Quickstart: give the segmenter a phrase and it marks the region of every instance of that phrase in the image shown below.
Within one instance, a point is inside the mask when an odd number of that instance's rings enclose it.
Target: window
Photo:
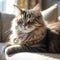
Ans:
[[[1,13],[4,9],[5,4],[5,0],[0,0],[0,11]]]
[[[0,0],[0,12],[2,12],[10,14],[14,14],[14,9],[13,5],[17,3],[15,2],[18,0]]]

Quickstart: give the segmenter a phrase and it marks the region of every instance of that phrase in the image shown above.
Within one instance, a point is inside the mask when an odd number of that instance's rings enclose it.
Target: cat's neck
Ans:
[[[24,32],[17,33],[19,39],[26,40],[30,40],[41,39],[45,36],[46,32],[45,34],[46,30],[45,27],[40,28],[42,27],[40,27],[38,28],[33,31],[29,33],[22,33]],[[43,29],[42,30],[42,28],[43,28]]]

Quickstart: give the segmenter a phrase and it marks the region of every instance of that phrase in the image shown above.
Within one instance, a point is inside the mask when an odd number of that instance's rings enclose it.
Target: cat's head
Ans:
[[[15,5],[16,9],[17,7],[18,13],[16,17],[15,16],[16,20],[15,24],[16,22],[16,29],[19,31],[21,31],[25,33],[28,33],[36,29],[37,28],[41,28],[39,27],[43,26],[43,22],[41,13],[40,12],[40,5],[38,4],[32,9],[28,9],[30,10],[24,9],[22,9]]]

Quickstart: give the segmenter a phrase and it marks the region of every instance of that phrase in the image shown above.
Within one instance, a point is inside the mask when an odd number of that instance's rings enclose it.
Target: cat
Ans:
[[[10,54],[18,52],[37,52],[42,51],[40,52],[44,51],[43,52],[47,51],[44,49],[42,49],[38,47],[42,47],[46,48],[46,46],[41,44],[40,44],[44,38],[46,34],[46,27],[43,20],[44,20],[40,11],[40,6],[38,3],[33,9],[25,10],[27,9],[22,9],[15,5],[14,5],[17,10],[18,10],[18,14],[17,15],[12,21],[11,27],[12,35],[11,33],[9,40],[10,38],[10,42],[8,43],[12,43],[10,45],[12,46],[8,46],[5,50],[5,53],[9,55]]]
[[[18,13],[14,19],[12,20],[11,29],[12,32],[9,39],[10,39],[9,42],[8,46],[9,45],[11,46],[6,47],[5,51],[5,55],[6,53],[8,55],[17,53],[22,52],[47,52],[51,53],[49,52],[55,53],[59,53],[60,51],[59,52],[60,48],[60,44],[59,46],[60,41],[58,40],[60,40],[59,36],[60,38],[60,33],[59,34],[58,29],[60,31],[59,28],[56,29],[56,25],[57,27],[60,27],[58,23],[60,23],[60,22],[53,24],[49,25],[49,27],[47,27],[44,21],[44,19],[41,12],[40,11],[40,5],[38,4],[33,8],[28,10],[26,9],[22,9],[15,5],[14,4],[15,7],[18,11]],[[54,28],[51,26],[55,26]]]

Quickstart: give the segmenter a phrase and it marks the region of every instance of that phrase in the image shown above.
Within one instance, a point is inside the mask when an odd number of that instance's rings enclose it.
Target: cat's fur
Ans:
[[[57,43],[60,43],[60,40],[59,42],[60,39],[59,39],[60,35],[58,31],[59,29],[58,27],[57,30],[57,34],[56,31],[55,27],[56,28],[55,26],[54,28],[55,32],[54,32],[52,27],[47,28],[44,22],[44,20],[40,11],[40,7],[39,4],[37,5],[32,9],[30,10],[20,9],[20,8],[16,6],[18,8],[19,12],[18,16],[17,16],[13,19],[11,28],[12,34],[10,36],[10,45],[12,46],[9,46],[5,49],[5,53],[9,55],[9,54],[13,54],[19,52],[56,52],[54,53],[60,52],[59,49],[60,51],[60,45]],[[57,22],[56,25],[58,25],[60,27]],[[54,25],[53,23],[52,25]]]

